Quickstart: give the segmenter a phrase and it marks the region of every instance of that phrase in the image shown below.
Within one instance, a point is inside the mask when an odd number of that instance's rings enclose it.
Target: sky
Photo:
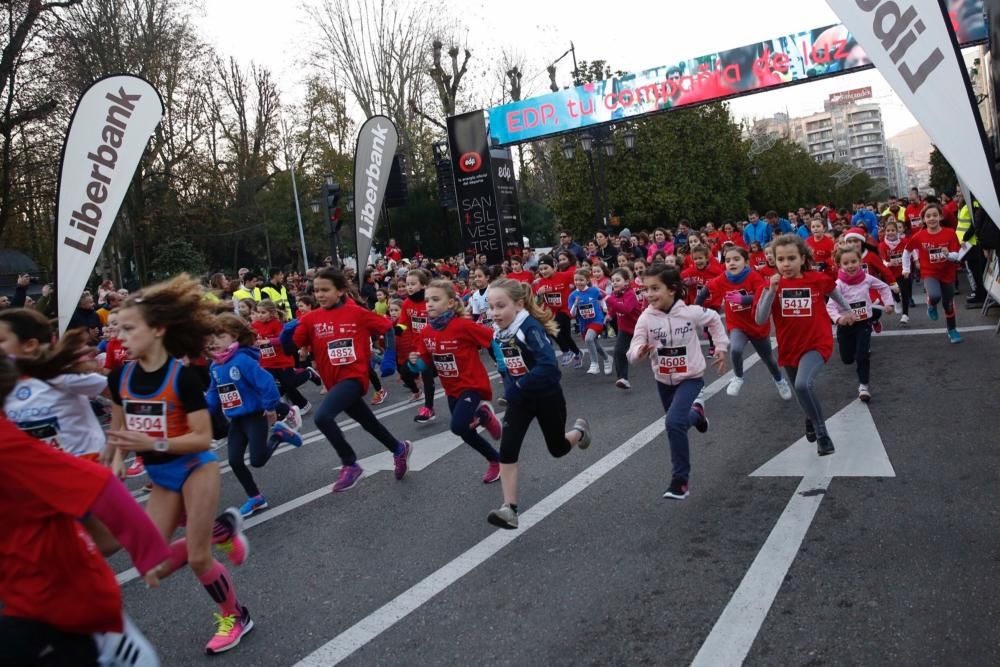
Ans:
[[[447,6],[464,28],[463,45],[471,50],[469,83],[485,91],[492,85],[494,62],[504,48],[524,57],[524,97],[548,92],[546,66],[574,44],[578,60],[606,59],[614,70],[637,71],[779,36],[839,22],[825,0],[720,0],[645,2],[646,8],[637,10],[638,3],[552,0],[451,0]],[[265,65],[274,73],[285,95],[293,100],[300,94],[299,82],[310,63],[310,51],[319,31],[312,26],[304,1],[297,0],[205,0],[205,13],[195,19],[207,39],[223,54]],[[887,138],[917,123],[878,73],[871,70],[735,99],[730,105],[736,118],[768,117],[779,111],[798,117],[822,110],[824,100],[833,92],[872,86],[874,101],[881,105]],[[559,64],[559,84],[568,86],[572,67],[569,57]],[[615,6],[626,9],[621,12],[608,11]]]

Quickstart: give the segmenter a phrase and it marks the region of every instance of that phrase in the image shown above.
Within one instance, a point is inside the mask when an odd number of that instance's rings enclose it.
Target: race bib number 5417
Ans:
[[[786,288],[781,290],[780,299],[781,316],[785,317],[810,317],[812,314],[812,298],[811,289],[807,288]]]

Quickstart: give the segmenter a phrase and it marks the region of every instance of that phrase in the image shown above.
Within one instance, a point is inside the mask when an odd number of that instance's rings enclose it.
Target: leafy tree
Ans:
[[[958,181],[957,176],[950,164],[939,151],[935,145],[930,154],[929,162],[931,167],[930,180],[930,185],[937,194],[955,192],[958,186]]]
[[[150,264],[150,268],[153,279],[161,280],[170,276],[183,272],[196,276],[206,272],[208,268],[206,260],[202,253],[187,240],[179,239],[169,239],[161,242],[155,246],[155,256]]]

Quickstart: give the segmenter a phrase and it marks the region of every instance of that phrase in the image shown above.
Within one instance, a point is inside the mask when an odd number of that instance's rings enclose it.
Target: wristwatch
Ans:
[[[154,440],[153,450],[157,452],[162,453],[168,452],[169,447],[169,440],[161,438]]]

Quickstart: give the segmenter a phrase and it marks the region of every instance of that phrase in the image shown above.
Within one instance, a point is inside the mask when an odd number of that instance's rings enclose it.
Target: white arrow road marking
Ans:
[[[856,400],[827,421],[828,431],[838,450],[832,456],[818,457],[815,445],[802,438],[751,474],[758,477],[803,477],[801,482],[736,591],[693,661],[692,667],[725,667],[742,664],[751,648],[834,476],[873,477],[896,477],[867,406]]]

